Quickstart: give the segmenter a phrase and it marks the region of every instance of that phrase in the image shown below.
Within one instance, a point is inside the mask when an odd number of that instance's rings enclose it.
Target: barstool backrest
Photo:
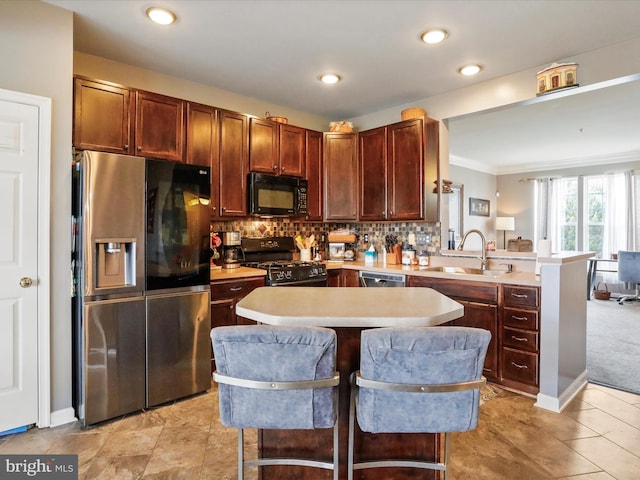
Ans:
[[[336,350],[336,335],[333,330],[319,327],[290,327],[263,325],[215,327],[211,334],[217,373],[224,377],[261,382],[295,382],[333,378],[335,374]],[[300,387],[268,390],[255,385],[250,388],[219,382],[220,419],[225,426],[238,428],[279,429],[300,429],[329,428],[334,425],[336,414],[333,388]]]
[[[481,379],[487,348],[492,335],[482,328],[448,327],[385,328],[367,330],[362,332],[360,374],[362,379],[400,384],[435,385],[473,382]],[[357,414],[358,423],[363,431],[374,433],[391,432],[446,432],[471,430],[477,427],[480,389],[477,384],[474,389],[428,393],[428,386],[423,388],[427,393],[417,393],[370,388],[360,384]]]

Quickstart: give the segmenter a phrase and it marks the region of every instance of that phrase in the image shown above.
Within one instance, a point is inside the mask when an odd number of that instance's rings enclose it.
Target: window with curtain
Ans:
[[[538,209],[537,222],[542,232],[547,232],[547,238],[551,239],[553,251],[594,251],[599,256],[608,258],[610,254],[622,250],[637,250],[640,246],[638,236],[640,228],[638,220],[640,214],[635,204],[640,179],[638,175],[631,172],[572,177],[543,179],[538,181],[536,185],[537,205],[546,207],[546,211]]]

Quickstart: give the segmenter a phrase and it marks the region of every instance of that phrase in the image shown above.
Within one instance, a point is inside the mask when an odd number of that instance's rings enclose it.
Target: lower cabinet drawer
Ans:
[[[509,326],[522,329],[534,330],[538,330],[538,311],[514,309],[504,307],[503,310],[503,324]]]
[[[538,343],[538,336],[537,332],[521,330],[504,327],[503,330],[503,345],[507,347],[512,347],[516,349],[526,350],[532,352],[537,353],[539,348]]]
[[[503,365],[502,372],[504,378],[532,385],[537,385],[538,379],[538,354],[511,349],[505,347],[503,350]]]

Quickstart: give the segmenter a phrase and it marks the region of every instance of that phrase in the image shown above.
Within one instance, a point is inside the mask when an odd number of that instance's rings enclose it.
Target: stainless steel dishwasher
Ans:
[[[360,279],[360,283],[362,287],[405,287],[406,281],[406,276],[402,274],[390,274],[374,272],[360,271],[359,275]]]

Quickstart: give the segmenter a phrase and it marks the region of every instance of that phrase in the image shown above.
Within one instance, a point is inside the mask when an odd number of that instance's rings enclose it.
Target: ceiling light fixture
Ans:
[[[341,76],[337,74],[331,73],[327,74],[323,74],[320,78],[321,81],[326,84],[333,84],[337,83],[341,80]]]
[[[431,29],[424,32],[420,35],[422,41],[427,44],[436,44],[440,43],[445,40],[448,36],[447,30],[440,28],[434,28],[436,29]]]
[[[158,24],[163,25],[168,25],[174,23],[176,19],[176,15],[171,11],[167,9],[158,7],[150,7],[145,12],[149,19]]]
[[[459,73],[465,76],[472,76],[477,74],[484,68],[480,65],[476,64],[470,64],[472,65],[468,65],[461,67],[458,71]]]

